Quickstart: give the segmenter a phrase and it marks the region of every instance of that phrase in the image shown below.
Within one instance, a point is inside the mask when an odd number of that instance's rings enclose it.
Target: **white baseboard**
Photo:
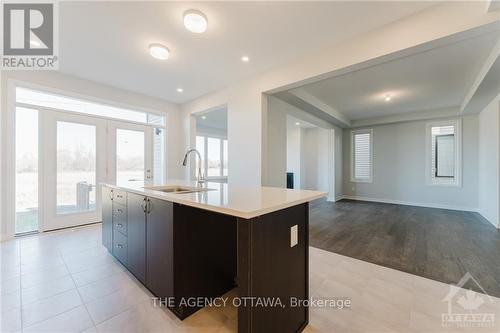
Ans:
[[[499,221],[494,221],[493,217],[490,216],[483,211],[482,210],[478,210],[478,213],[489,222],[494,226],[499,229],[500,229],[500,225]]]
[[[478,212],[478,208],[450,205],[436,204],[430,203],[412,202],[395,200],[387,199],[374,198],[359,196],[345,195],[341,198],[346,199],[361,201],[369,201],[374,202],[404,205],[422,207],[443,209],[474,212]]]

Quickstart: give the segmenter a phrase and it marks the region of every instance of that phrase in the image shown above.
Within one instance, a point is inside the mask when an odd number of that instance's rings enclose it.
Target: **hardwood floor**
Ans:
[[[456,284],[468,272],[474,277],[489,295],[500,297],[500,231],[493,226],[477,213],[399,205],[345,200],[334,203],[321,200],[310,204],[310,245],[322,249],[391,268],[450,284]],[[478,286],[470,281],[464,288],[482,292]]]

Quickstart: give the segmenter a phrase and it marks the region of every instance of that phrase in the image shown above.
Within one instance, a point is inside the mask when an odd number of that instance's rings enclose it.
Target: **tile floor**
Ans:
[[[21,238],[1,244],[1,332],[215,332],[237,332],[236,308],[205,308],[182,322],[168,311],[153,307],[150,293],[141,286],[101,245],[100,225]],[[311,297],[316,299],[347,298],[353,303],[350,309],[310,308],[310,323],[305,332],[311,333],[324,332],[500,332],[500,299],[476,293],[467,294],[461,289],[452,300],[452,313],[492,314],[495,320],[492,327],[477,327],[482,323],[476,322],[473,327],[458,328],[456,324],[451,327],[443,327],[441,313],[447,313],[448,303],[443,301],[450,289],[449,285],[314,248],[310,249],[310,281]]]

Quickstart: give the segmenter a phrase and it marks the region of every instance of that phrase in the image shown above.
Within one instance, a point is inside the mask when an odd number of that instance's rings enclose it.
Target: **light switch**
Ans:
[[[298,244],[298,225],[295,225],[290,228],[290,247],[293,247]]]

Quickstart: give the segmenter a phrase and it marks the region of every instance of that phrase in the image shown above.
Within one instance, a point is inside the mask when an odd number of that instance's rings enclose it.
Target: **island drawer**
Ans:
[[[127,202],[127,193],[124,191],[122,191],[117,189],[113,189],[113,201],[116,203],[126,206]]]
[[[113,226],[114,230],[116,230],[124,234],[125,235],[127,235],[128,224],[127,221],[127,211],[126,207],[118,204],[114,204],[113,207]]]
[[[123,265],[127,266],[127,246],[128,244],[127,237],[121,233],[114,230],[113,235],[113,254]]]

